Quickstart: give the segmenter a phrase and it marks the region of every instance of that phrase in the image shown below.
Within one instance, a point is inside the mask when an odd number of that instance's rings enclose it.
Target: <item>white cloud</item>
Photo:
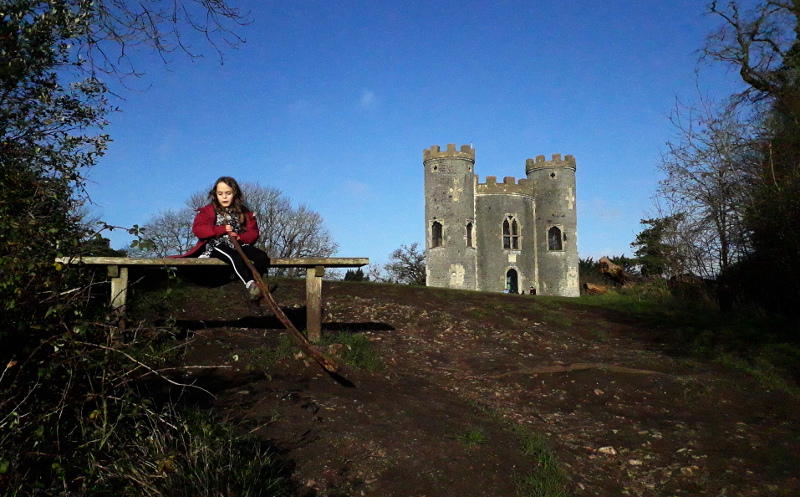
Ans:
[[[361,107],[369,107],[373,105],[376,101],[376,97],[374,92],[368,90],[364,90],[360,99],[360,103]]]

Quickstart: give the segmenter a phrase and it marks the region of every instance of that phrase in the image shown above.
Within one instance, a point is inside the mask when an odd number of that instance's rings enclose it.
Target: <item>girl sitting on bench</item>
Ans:
[[[218,178],[209,193],[209,204],[199,209],[193,224],[193,233],[200,239],[189,252],[175,257],[183,258],[190,257],[208,258],[212,257],[222,260],[231,265],[236,276],[242,281],[249,293],[249,303],[252,310],[260,314],[259,304],[262,295],[249,269],[234,247],[231,238],[238,240],[244,253],[259,273],[265,274],[269,264],[269,258],[266,253],[252,245],[259,239],[259,229],[254,213],[246,206],[241,189],[234,178],[225,176]]]

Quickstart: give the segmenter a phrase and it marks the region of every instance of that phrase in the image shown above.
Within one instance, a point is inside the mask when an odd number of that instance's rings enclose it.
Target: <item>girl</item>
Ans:
[[[193,224],[193,232],[200,240],[188,253],[175,257],[196,257],[203,258],[214,257],[224,261],[233,267],[235,275],[241,280],[249,292],[251,306],[257,308],[262,295],[249,270],[244,261],[235,249],[231,240],[233,238],[238,240],[245,255],[252,261],[258,272],[264,274],[269,265],[269,258],[266,253],[252,245],[259,239],[259,231],[256,219],[253,213],[245,204],[240,187],[234,178],[223,176],[218,179],[209,193],[209,204],[199,209]]]

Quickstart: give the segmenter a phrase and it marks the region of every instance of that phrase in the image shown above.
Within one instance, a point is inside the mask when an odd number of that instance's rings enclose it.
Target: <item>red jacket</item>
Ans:
[[[199,239],[198,243],[188,252],[184,254],[170,257],[175,258],[180,258],[197,257],[202,253],[204,248],[208,241],[214,238],[218,238],[227,234],[225,226],[216,226],[216,212],[213,204],[209,204],[204,207],[199,209],[193,224],[193,232]],[[245,225],[243,230],[238,233],[240,243],[245,244],[253,244],[259,239],[259,231],[256,219],[253,212],[249,211],[245,213]]]

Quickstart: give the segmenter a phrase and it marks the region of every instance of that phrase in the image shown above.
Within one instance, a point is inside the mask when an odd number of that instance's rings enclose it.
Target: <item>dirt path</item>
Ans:
[[[231,368],[196,371],[193,380],[218,394],[213,405],[243,424],[254,435],[276,445],[292,462],[299,496],[514,496],[517,477],[536,471],[536,461],[521,452],[519,438],[508,429],[510,422],[525,426],[547,438],[570,481],[568,496],[800,496],[800,402],[784,393],[765,391],[750,377],[689,358],[670,356],[648,330],[604,311],[523,296],[496,295],[383,285],[332,283],[323,288],[327,304],[324,329],[364,334],[371,341],[386,367],[376,372],[348,371],[344,374],[356,387],[341,387],[313,363],[295,357],[267,367],[260,358],[266,349],[278,345],[281,327],[273,317],[250,317],[240,299],[217,290],[198,294],[180,315],[178,325],[192,332],[186,363],[198,365],[227,365]],[[302,282],[286,282],[275,295],[294,320],[302,321]]]

